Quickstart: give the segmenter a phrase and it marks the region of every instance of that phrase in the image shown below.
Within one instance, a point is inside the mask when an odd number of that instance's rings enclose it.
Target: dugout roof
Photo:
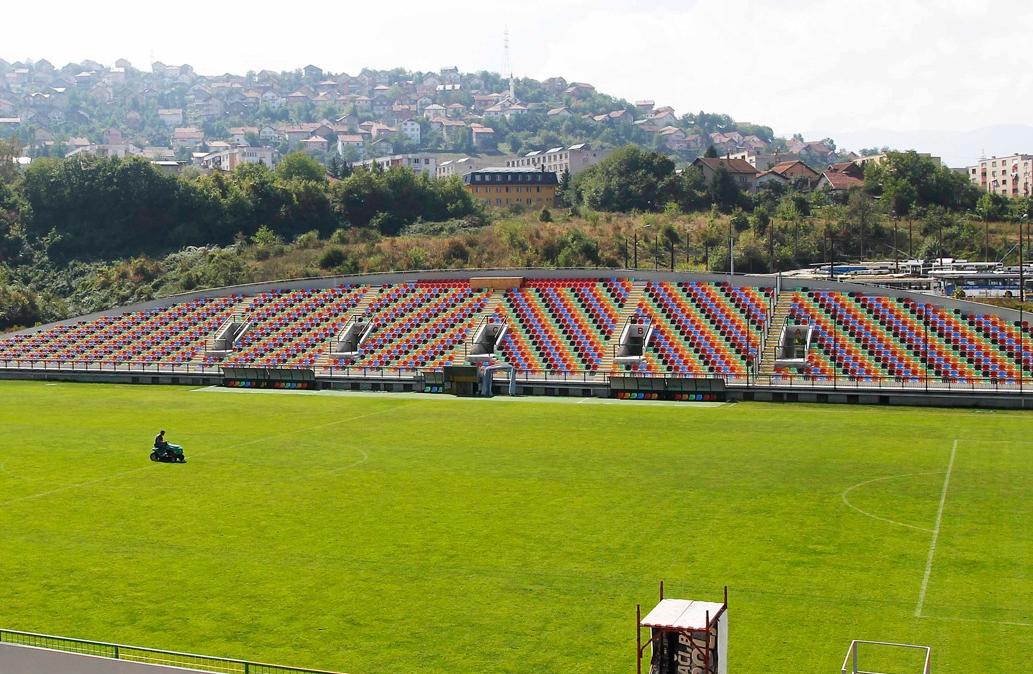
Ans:
[[[708,611],[711,622],[722,610],[725,604],[712,602],[675,599],[662,599],[652,611],[641,620],[641,626],[683,630],[703,630],[708,628],[707,621]]]

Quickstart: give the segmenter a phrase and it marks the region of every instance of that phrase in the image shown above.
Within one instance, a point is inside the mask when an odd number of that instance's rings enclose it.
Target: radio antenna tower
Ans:
[[[512,102],[516,102],[512,63],[510,54],[508,25],[506,26],[504,32],[504,65],[503,63],[504,74],[508,72],[509,84],[509,97]]]

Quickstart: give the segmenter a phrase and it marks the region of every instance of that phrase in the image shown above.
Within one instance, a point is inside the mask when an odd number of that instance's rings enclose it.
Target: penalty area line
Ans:
[[[943,513],[959,440],[954,439],[947,469],[945,476],[929,549],[926,565],[914,614],[918,618],[923,618],[922,614],[929,581],[933,565],[939,535],[941,528]]]

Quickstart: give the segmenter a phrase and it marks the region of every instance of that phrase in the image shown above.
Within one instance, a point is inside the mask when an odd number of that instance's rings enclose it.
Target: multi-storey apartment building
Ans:
[[[534,151],[506,162],[507,167],[543,169],[561,176],[564,171],[568,171],[572,176],[577,174],[602,160],[613,151],[609,149],[602,150],[592,148],[587,142],[566,147],[559,147],[544,151]]]
[[[395,167],[407,167],[417,174],[422,173],[432,178],[436,177],[437,171],[437,155],[426,153],[412,153],[386,156],[365,160],[356,165],[369,169],[375,164],[385,170]]]
[[[553,172],[526,167],[486,167],[464,175],[463,180],[466,189],[477,199],[488,205],[497,207],[518,205],[537,208],[554,206],[558,184],[557,175]]]
[[[971,181],[983,190],[1010,197],[1024,197],[1033,195],[1033,155],[1022,154],[1003,157],[982,158],[976,166],[969,167],[968,172]]]

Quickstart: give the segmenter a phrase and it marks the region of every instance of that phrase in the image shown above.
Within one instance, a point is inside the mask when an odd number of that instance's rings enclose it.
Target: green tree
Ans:
[[[1004,220],[1008,214],[1009,202],[1006,196],[991,192],[985,192],[979,198],[976,204],[976,213],[983,221],[997,221]]]
[[[324,167],[317,161],[303,152],[292,152],[283,157],[276,169],[277,176],[285,180],[298,179],[319,182],[325,181],[326,172]]]
[[[641,211],[659,211],[677,192],[677,183],[674,172],[674,163],[664,155],[632,146],[625,146],[615,151],[603,160],[575,177],[575,188],[587,206],[595,210],[618,212]]]

